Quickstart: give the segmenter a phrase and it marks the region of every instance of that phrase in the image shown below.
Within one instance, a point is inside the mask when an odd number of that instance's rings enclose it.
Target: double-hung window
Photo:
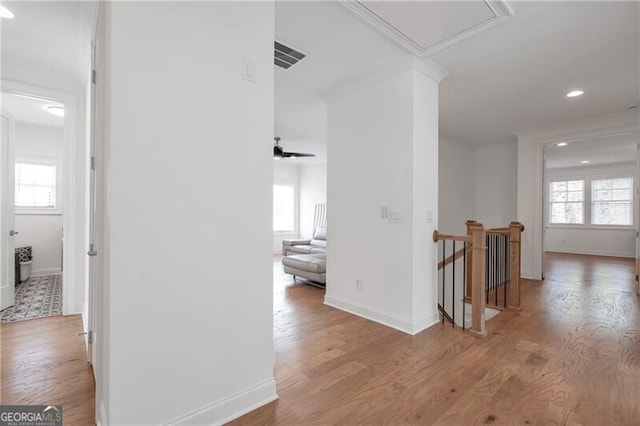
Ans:
[[[629,177],[624,178],[604,179],[595,180],[591,181],[592,209],[591,223],[595,225],[633,225],[633,178]]]
[[[554,180],[549,183],[548,212],[548,224],[553,225],[583,225],[606,226],[634,226],[634,177],[624,175],[610,178],[598,177],[588,177],[578,180]]]
[[[568,181],[558,181],[550,183],[549,221],[552,224],[584,224],[584,180],[570,180]]]
[[[15,206],[19,209],[42,210],[55,210],[57,206],[57,168],[55,163],[40,163],[23,161],[15,163]]]

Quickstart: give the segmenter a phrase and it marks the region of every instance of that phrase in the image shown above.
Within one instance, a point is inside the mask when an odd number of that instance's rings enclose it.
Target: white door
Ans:
[[[14,255],[15,251],[14,208],[14,159],[13,136],[13,121],[3,113],[0,117],[1,124],[0,171],[0,252],[1,256],[0,263],[0,309],[4,309],[15,304],[15,266]]]

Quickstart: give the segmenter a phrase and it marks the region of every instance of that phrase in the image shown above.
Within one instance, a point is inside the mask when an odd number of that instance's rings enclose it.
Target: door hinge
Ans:
[[[95,158],[93,155],[91,158],[91,170],[94,170],[95,172]]]
[[[96,70],[92,70],[92,83],[95,84],[96,84]]]
[[[92,257],[97,255],[98,254],[96,250],[94,249],[94,245],[92,242],[90,245],[90,249],[87,253],[88,256]]]

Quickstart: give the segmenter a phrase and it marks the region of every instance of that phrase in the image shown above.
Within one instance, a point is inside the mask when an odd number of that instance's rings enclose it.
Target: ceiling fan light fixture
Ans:
[[[274,137],[274,148],[273,146],[274,154],[274,159],[294,158],[305,157],[315,157],[315,154],[304,153],[292,152],[285,152],[283,148],[279,144],[281,137]]]

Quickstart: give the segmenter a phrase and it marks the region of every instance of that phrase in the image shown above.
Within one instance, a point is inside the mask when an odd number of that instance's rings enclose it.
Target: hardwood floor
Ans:
[[[323,305],[324,290],[298,283],[283,273],[278,259],[274,263],[274,339],[276,354],[275,372],[280,399],[233,422],[238,425],[362,424],[427,425],[525,424],[640,425],[640,299],[634,293],[634,260],[554,254],[547,256],[546,281],[525,281],[523,288],[523,309],[521,313],[504,312],[488,322],[489,337],[481,341],[449,326],[436,325],[414,337]],[[83,329],[79,316],[37,319],[0,326],[2,363],[1,404],[64,404],[65,425],[94,425],[94,385],[90,368],[86,362],[82,337],[74,335]]]
[[[0,326],[1,359],[1,389],[0,404],[5,405],[13,404],[18,405],[63,405],[63,420],[65,425],[94,425],[94,382],[91,367],[87,362],[83,336],[75,336],[83,330],[81,319],[79,315],[65,317],[59,316],[4,324]]]
[[[413,337],[323,305],[324,291],[304,284],[293,284],[291,277],[283,274],[278,261],[274,263],[275,299],[274,339],[276,354],[275,372],[280,399],[234,421],[234,425],[309,424],[405,424],[428,425],[523,424],[640,425],[640,299],[634,293],[634,260],[586,256],[548,254],[545,281],[525,281],[523,285],[523,309],[521,313],[504,312],[488,322],[489,335],[484,341],[447,326],[436,325]]]

